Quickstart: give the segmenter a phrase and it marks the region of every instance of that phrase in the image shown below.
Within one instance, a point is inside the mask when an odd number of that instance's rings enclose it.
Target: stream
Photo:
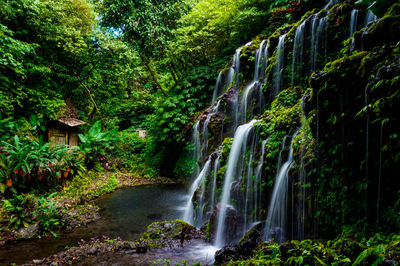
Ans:
[[[113,238],[120,237],[124,240],[134,240],[140,237],[150,223],[163,220],[171,220],[180,218],[182,211],[179,207],[183,205],[184,197],[184,187],[175,185],[158,185],[151,185],[125,188],[117,190],[111,194],[105,195],[96,200],[95,204],[102,208],[100,212],[101,217],[98,221],[89,224],[85,227],[78,228],[73,232],[60,234],[58,238],[51,237],[42,239],[18,241],[15,243],[0,248],[0,265],[9,265],[13,263],[19,264],[26,263],[34,259],[40,259],[62,251],[67,247],[77,246],[80,239],[89,240],[93,237],[98,236],[100,237],[104,235]]]

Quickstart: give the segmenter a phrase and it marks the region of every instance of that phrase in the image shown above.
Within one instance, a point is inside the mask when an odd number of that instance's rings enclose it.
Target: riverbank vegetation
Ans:
[[[292,0],[142,0],[138,1],[116,0],[8,0],[0,2],[0,245],[22,238],[45,237],[96,220],[99,211],[90,201],[119,187],[158,182],[192,182],[205,173],[190,197],[191,221],[199,225],[209,241],[216,241],[219,221],[226,221],[223,231],[226,249],[221,251],[221,264],[244,265],[262,264],[315,265],[333,264],[374,265],[399,263],[400,188],[394,179],[399,172],[400,142],[397,114],[399,110],[400,7],[398,3],[382,0],[338,1]],[[49,135],[51,122],[67,119],[83,120],[74,135],[79,139],[79,145],[54,143]],[[281,231],[286,243],[265,242],[268,234],[264,228],[255,244],[241,257],[241,244],[229,248],[247,232],[250,221],[275,230],[273,238],[276,242]],[[286,194],[282,199],[286,223],[272,228],[271,200],[279,175],[287,178]],[[234,143],[243,142],[235,163],[229,164]],[[239,141],[235,133],[239,126],[247,126],[248,132]]]

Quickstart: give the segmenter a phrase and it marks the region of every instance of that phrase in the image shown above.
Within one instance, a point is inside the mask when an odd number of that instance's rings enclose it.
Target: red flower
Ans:
[[[65,171],[64,174],[65,179],[68,175],[68,171]]]
[[[60,180],[61,176],[61,171],[59,171],[59,176],[58,176]]]
[[[67,171],[68,172],[70,172],[70,168],[68,166]]]
[[[15,174],[18,174],[18,170],[17,171],[16,169]]]
[[[41,182],[42,179],[42,173],[39,173],[38,177]]]
[[[10,187],[12,186],[12,182],[11,179],[7,179],[6,184],[9,188]]]

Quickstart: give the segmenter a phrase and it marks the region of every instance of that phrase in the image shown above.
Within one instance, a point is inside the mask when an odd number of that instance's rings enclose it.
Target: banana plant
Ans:
[[[111,130],[113,131],[108,131],[102,132],[101,127],[101,122],[97,120],[93,125],[88,131],[85,135],[81,134],[78,135],[81,143],[80,148],[86,155],[86,161],[94,161],[97,156],[101,154],[101,155],[105,155],[105,150],[113,145],[117,139],[114,135],[117,133],[117,129]]]

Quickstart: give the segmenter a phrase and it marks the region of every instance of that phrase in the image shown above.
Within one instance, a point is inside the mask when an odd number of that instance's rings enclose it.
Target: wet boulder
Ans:
[[[203,238],[203,234],[193,226],[187,223],[180,220],[175,220],[173,221],[169,221],[155,222],[149,225],[146,231],[138,241],[137,240],[136,246],[141,248],[139,249],[143,251],[148,248],[170,248],[174,247],[181,246],[193,239],[199,239]]]
[[[14,233],[16,234],[14,234],[17,239],[22,239],[27,240],[36,238],[39,233],[39,223],[37,222],[38,223],[28,225],[27,227],[20,228],[19,230]]]
[[[235,245],[226,246],[220,250],[216,252],[215,257],[215,264],[217,265],[224,264],[232,260],[243,260],[251,258],[253,254],[254,249],[256,248],[258,244],[261,240],[261,235],[257,229],[251,229],[241,240],[240,238],[239,244]]]

